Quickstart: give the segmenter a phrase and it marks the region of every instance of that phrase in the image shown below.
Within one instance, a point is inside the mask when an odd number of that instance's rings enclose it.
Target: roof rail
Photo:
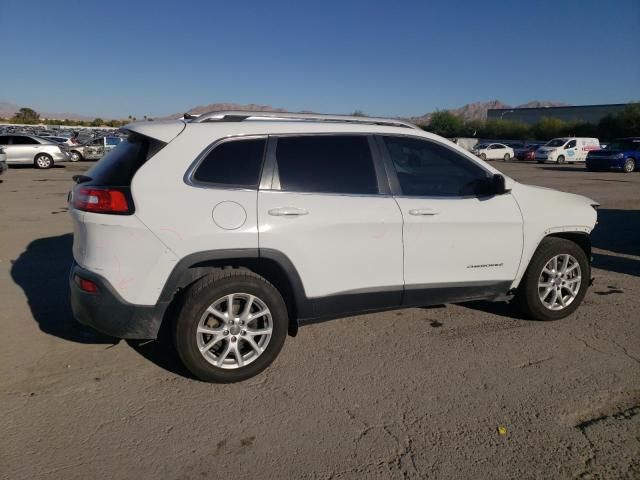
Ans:
[[[215,122],[224,122],[243,121],[249,119],[293,120],[325,122],[346,123],[368,124],[409,128],[421,130],[419,127],[411,123],[399,120],[386,118],[364,117],[341,115],[320,114],[310,113],[276,112],[248,111],[214,111],[202,114],[190,120],[192,123]]]

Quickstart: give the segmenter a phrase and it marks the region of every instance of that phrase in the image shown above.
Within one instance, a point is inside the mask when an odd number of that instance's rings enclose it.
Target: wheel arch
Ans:
[[[264,249],[240,249],[236,250],[221,250],[197,253],[189,255],[183,259],[175,266],[164,287],[156,306],[157,314],[162,317],[161,330],[165,330],[175,317],[175,313],[183,293],[190,286],[215,269],[222,269],[233,268],[249,270],[263,277],[272,284],[282,295],[288,310],[289,322],[289,336],[296,336],[298,329],[298,318],[308,315],[308,303],[300,277],[296,269],[286,255],[276,250]]]
[[[590,264],[592,260],[592,249],[591,234],[589,230],[567,230],[561,229],[557,231],[547,231],[539,240],[526,259],[526,264],[521,267],[517,277],[512,284],[511,289],[514,290],[518,288],[532,259],[542,243],[547,238],[562,238],[576,243],[584,252]]]

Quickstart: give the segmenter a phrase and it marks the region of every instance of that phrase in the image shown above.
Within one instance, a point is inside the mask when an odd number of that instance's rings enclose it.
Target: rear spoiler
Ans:
[[[154,121],[136,122],[128,124],[120,128],[120,131],[126,133],[135,133],[158,140],[164,143],[169,143],[181,133],[186,128],[186,122],[179,120],[172,120],[170,121]]]

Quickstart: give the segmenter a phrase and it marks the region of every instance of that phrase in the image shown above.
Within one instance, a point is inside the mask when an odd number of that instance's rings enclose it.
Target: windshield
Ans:
[[[547,143],[546,146],[555,147],[560,147],[564,145],[566,143],[566,139],[560,138],[556,139],[554,139]]]
[[[614,141],[606,146],[605,150],[640,150],[640,142],[624,141]]]

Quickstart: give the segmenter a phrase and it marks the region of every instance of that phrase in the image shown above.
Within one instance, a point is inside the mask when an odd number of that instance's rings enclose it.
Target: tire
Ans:
[[[626,173],[630,173],[634,172],[635,168],[635,162],[633,158],[627,158],[625,161],[623,168],[623,172]]]
[[[487,159],[487,157],[485,153],[481,153],[480,156],[480,158],[484,161],[488,160]]]
[[[565,159],[564,155],[559,155],[557,158],[556,163],[559,164],[563,164],[565,163]]]
[[[74,162],[82,161],[83,159],[82,155],[77,151],[73,150],[71,151],[70,152],[70,159],[73,163]]]
[[[34,166],[39,169],[48,169],[53,167],[54,163],[53,159],[50,155],[43,153],[37,155],[34,159]]]
[[[237,382],[253,377],[268,367],[274,360],[282,348],[288,332],[288,315],[286,306],[280,292],[263,277],[244,269],[225,269],[214,271],[193,284],[186,293],[175,327],[174,334],[176,349],[185,367],[196,377],[206,382],[227,383]],[[255,297],[251,302],[253,313],[265,312],[265,306],[269,314],[250,319],[243,324],[240,320],[251,296]],[[233,294],[233,299],[235,323],[226,323],[218,315],[228,309],[228,299]],[[272,336],[251,334],[250,331],[266,331],[270,324]],[[208,329],[216,334],[203,333],[201,329]],[[209,313],[212,309],[219,313],[215,316]],[[259,349],[252,347],[249,338]]]
[[[505,162],[509,161],[511,157],[509,153],[505,153],[504,157],[503,158]]]
[[[567,317],[577,309],[583,300],[590,282],[590,265],[584,250],[576,243],[562,238],[548,237],[542,241],[531,260],[516,294],[516,303],[523,313],[530,318],[543,321],[557,320]],[[553,309],[544,303],[540,296],[545,294],[547,287],[540,287],[541,280],[545,281],[549,279],[543,271],[556,256],[570,256],[580,267],[565,275],[566,278],[573,275],[580,276],[580,282],[575,287],[574,298],[564,307],[559,305],[560,309]],[[564,277],[555,279],[560,285],[551,287],[550,294],[556,294],[552,291],[559,288],[561,300],[564,306],[564,294],[570,291],[571,286],[564,286]],[[545,299],[556,299],[551,295],[547,295]],[[576,280],[572,277],[567,283]],[[554,280],[548,283],[553,284]]]

